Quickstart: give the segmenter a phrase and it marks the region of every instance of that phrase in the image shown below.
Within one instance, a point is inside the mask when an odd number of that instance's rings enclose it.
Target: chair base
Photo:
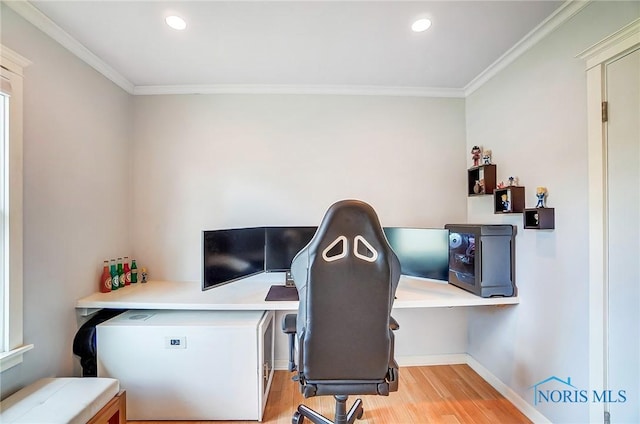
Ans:
[[[315,411],[304,405],[299,405],[297,410],[292,417],[292,424],[299,424],[303,423],[305,418],[309,419],[313,424],[350,424],[354,423],[356,419],[361,419],[363,415],[362,399],[357,399],[347,413],[346,408],[346,402],[349,396],[343,395],[335,395],[336,405],[335,420],[332,421]]]

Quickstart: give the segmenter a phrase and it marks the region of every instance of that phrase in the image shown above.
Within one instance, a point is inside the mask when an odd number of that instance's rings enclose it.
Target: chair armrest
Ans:
[[[287,314],[283,317],[282,322],[282,331],[287,334],[289,334],[296,333],[297,329],[296,330],[297,322],[297,314]]]
[[[389,320],[389,328],[394,331],[399,329],[399,325],[397,321],[392,317],[390,315]]]

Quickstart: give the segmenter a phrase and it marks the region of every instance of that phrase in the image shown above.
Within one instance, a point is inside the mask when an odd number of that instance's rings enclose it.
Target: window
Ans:
[[[24,345],[22,328],[23,314],[22,279],[23,266],[22,257],[22,227],[23,223],[22,206],[22,75],[22,69],[29,64],[27,60],[4,46],[0,46],[0,219],[0,372],[5,370],[22,362],[22,354],[31,349],[34,345]]]

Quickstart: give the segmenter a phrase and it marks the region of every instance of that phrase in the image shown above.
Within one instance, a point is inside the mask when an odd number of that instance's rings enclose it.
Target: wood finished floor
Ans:
[[[398,392],[391,393],[388,397],[380,396],[362,396],[364,411],[363,419],[355,423],[370,424],[438,423],[449,424],[458,424],[469,423],[473,424],[492,423],[509,424],[532,423],[525,416],[467,365],[444,365],[442,366],[426,366],[404,367],[400,368],[400,387]],[[290,380],[292,373],[276,370],[263,419],[264,424],[289,424],[298,404],[303,403],[333,420],[335,404],[332,396],[325,396],[306,399],[299,393],[297,383]],[[255,424],[257,421],[208,421],[217,424]],[[167,421],[127,421],[136,424],[170,423]],[[207,421],[187,421],[179,423],[194,424],[203,423]],[[348,408],[352,404],[356,397],[349,397]]]

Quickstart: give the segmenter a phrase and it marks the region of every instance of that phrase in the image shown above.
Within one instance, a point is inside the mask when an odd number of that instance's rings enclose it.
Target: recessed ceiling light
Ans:
[[[178,16],[173,15],[171,16],[166,17],[165,22],[166,20],[167,25],[176,30],[183,30],[187,27],[186,21],[182,18]]]
[[[414,32],[422,32],[426,30],[430,27],[432,23],[431,20],[424,18],[426,19],[420,19],[414,22],[411,27]]]

